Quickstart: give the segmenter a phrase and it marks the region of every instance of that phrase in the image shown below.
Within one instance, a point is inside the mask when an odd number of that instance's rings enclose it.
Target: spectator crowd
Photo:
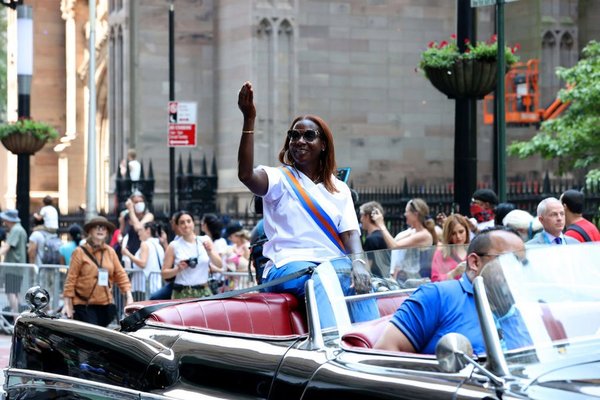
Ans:
[[[15,209],[0,212],[4,232],[0,247],[0,260],[7,264],[63,265],[69,268],[64,281],[60,283],[64,301],[63,312],[66,316],[106,326],[115,316],[112,284],[118,285],[128,304],[133,301],[208,296],[215,293],[246,287],[255,283],[248,279],[248,272],[256,272],[251,258],[260,259],[260,267],[267,261],[261,254],[251,254],[253,242],[259,250],[266,240],[261,221],[252,233],[238,222],[224,223],[228,220],[213,213],[197,216],[183,210],[173,214],[169,224],[156,222],[141,193],[136,191],[132,194],[118,218],[118,227],[102,217],[93,218],[82,227],[76,223],[68,227],[66,237],[60,237],[58,231],[58,213],[49,196],[43,199],[43,207],[33,215],[33,229],[28,238]],[[582,242],[600,241],[600,233],[594,224],[583,217],[584,194],[576,190],[567,190],[557,199],[549,196],[538,204],[536,217],[510,203],[499,203],[496,195],[491,189],[479,189],[473,193],[469,216],[458,214],[431,216],[426,201],[417,197],[407,202],[404,214],[408,228],[400,232],[389,232],[385,220],[385,212],[381,204],[373,201],[362,204],[358,210],[363,247],[373,277],[390,278],[402,284],[412,280],[440,281],[461,278],[465,272],[468,245],[477,233],[491,227],[501,225],[515,230],[527,246],[544,245],[565,245]],[[19,298],[23,277],[9,269],[2,272],[7,303],[4,311],[15,313],[19,311]]]

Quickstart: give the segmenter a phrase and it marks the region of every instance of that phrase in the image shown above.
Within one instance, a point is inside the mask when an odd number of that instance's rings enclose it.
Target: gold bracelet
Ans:
[[[242,134],[253,134],[254,132],[254,130],[244,130],[243,129]]]

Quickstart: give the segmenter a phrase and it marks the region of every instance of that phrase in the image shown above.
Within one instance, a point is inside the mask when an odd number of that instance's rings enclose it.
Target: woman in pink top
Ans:
[[[436,250],[432,262],[432,266],[431,279],[433,282],[451,279],[459,279],[462,275],[465,269],[464,261],[466,258],[468,245],[470,241],[469,232],[469,225],[467,219],[463,216],[459,214],[455,214],[448,216],[443,226],[442,247]]]

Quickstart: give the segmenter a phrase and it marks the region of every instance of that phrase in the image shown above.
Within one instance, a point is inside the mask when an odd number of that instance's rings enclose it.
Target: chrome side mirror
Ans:
[[[499,388],[504,387],[504,380],[493,374],[473,359],[473,351],[471,343],[464,335],[456,333],[449,333],[442,337],[436,346],[436,357],[442,371],[449,373],[455,373],[461,370],[470,364],[477,370],[488,378],[493,384]]]
[[[435,350],[437,360],[442,370],[449,373],[455,373],[463,369],[467,363],[464,356],[470,359],[473,355],[473,349],[469,340],[463,335],[456,333],[450,333],[443,336],[438,343]]]

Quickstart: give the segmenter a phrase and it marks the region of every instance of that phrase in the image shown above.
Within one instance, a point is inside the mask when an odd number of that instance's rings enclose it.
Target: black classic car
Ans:
[[[16,320],[9,367],[5,371],[5,396],[9,399],[223,399],[228,398],[245,399],[484,399],[533,398],[579,399],[600,396],[600,245],[572,245],[528,249],[526,254],[505,254],[492,261],[474,281],[475,299],[487,353],[476,357],[472,355],[469,340],[455,333],[443,336],[436,349],[436,356],[374,350],[373,346],[397,308],[413,289],[383,290],[345,298],[329,261],[316,269],[335,317],[335,326],[321,329],[319,316],[321,301],[315,296],[315,278],[307,282],[305,303],[288,294],[250,293],[231,298],[172,304],[151,313],[143,324],[113,330],[44,315],[42,308],[47,301],[46,294],[39,288],[27,293],[33,309]],[[499,328],[499,311],[518,316],[528,340],[515,348],[504,349],[502,337],[511,334]],[[380,316],[374,320],[352,323],[345,303],[374,300]],[[135,316],[145,303],[130,306],[128,312]]]

